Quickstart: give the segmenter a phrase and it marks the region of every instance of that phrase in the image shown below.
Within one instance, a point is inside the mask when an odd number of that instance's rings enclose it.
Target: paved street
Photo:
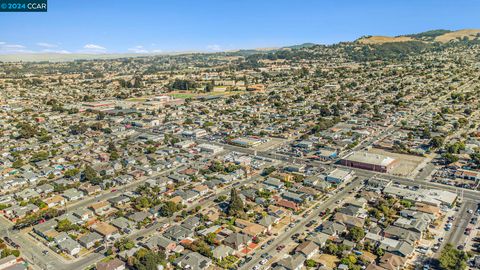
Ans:
[[[250,269],[261,260],[261,254],[266,253],[270,254],[274,252],[279,244],[283,244],[291,240],[291,236],[306,229],[305,225],[310,221],[314,219],[320,219],[319,216],[320,212],[321,212],[328,208],[332,209],[335,208],[337,200],[342,200],[348,196],[350,191],[357,187],[361,184],[360,180],[356,179],[349,184],[344,189],[328,199],[324,202],[320,204],[321,206],[313,211],[307,218],[302,218],[300,222],[294,227],[286,232],[279,235],[273,242],[273,243],[263,250],[258,250],[253,257],[252,260],[238,269]]]

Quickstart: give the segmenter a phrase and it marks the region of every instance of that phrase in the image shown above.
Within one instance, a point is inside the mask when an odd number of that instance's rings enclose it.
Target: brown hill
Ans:
[[[413,38],[404,36],[393,37],[383,36],[369,36],[367,37],[363,37],[357,40],[358,43],[367,45],[370,44],[380,44],[392,42],[403,42],[415,40]]]
[[[458,39],[462,39],[466,37],[470,40],[478,38],[480,38],[480,29],[463,29],[465,30],[460,30],[447,33],[444,34],[436,37],[434,40],[438,42],[442,42],[443,43]]]
[[[366,45],[370,45],[387,43],[396,42],[419,41],[426,42],[438,42],[445,43],[459,39],[468,38],[469,40],[480,39],[480,29],[465,29],[456,31],[440,30],[434,30],[412,35],[405,35],[393,37],[385,36],[367,36],[359,38],[356,42]]]

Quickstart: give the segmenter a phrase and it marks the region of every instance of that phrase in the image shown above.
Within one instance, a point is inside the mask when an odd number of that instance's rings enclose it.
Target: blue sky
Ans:
[[[310,42],[326,44],[353,40],[363,35],[396,35],[414,33],[434,29],[449,29],[480,28],[480,1],[471,0],[285,0],[76,0],[48,0],[48,13],[0,13],[0,54],[28,52],[98,53],[145,53],[183,51],[213,51],[243,48],[259,48],[283,46]]]

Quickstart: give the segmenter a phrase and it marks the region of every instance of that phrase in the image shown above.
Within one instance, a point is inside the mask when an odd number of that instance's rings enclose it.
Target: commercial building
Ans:
[[[358,152],[354,152],[341,159],[340,162],[342,165],[356,168],[368,170],[385,173],[389,172],[395,167],[396,163],[396,159],[387,156],[365,152],[360,151]]]
[[[340,169],[336,168],[338,169],[335,169],[327,175],[325,180],[331,183],[335,184],[339,184],[343,182],[347,182],[352,179],[354,178],[354,173],[352,170],[348,170]]]
[[[232,144],[237,145],[243,147],[254,147],[259,145],[263,142],[261,139],[250,137],[238,137],[240,138],[233,139],[231,142]]]
[[[198,146],[202,152],[205,152],[215,154],[220,152],[223,151],[223,147],[215,145],[209,144],[200,144]]]

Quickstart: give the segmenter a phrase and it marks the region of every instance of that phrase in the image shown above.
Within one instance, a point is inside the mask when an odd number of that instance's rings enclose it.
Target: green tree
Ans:
[[[453,247],[452,244],[448,243],[444,248],[441,253],[439,259],[439,265],[442,270],[463,270],[467,268],[467,266],[468,254]]]
[[[12,167],[17,169],[22,167],[24,164],[23,160],[20,158],[16,159],[12,164]]]
[[[100,179],[97,173],[92,167],[87,165],[84,170],[83,173],[83,179],[93,184],[98,184],[100,181]]]
[[[328,242],[325,246],[324,248],[325,252],[329,254],[334,255],[338,253],[338,246],[331,242]]]
[[[45,151],[41,151],[33,154],[30,159],[30,162],[36,162],[45,160],[49,157],[49,153]]]
[[[458,157],[451,153],[446,153],[441,156],[445,159],[445,160],[447,164],[450,164],[458,161],[459,159]]]
[[[181,205],[177,205],[176,203],[169,201],[167,201],[161,206],[159,212],[161,216],[165,217],[169,217],[173,216],[174,213],[178,211],[182,208]]]
[[[240,217],[244,216],[245,212],[244,211],[244,204],[238,193],[236,188],[232,188],[230,196],[230,201],[228,209],[228,214],[231,216],[236,217]]]
[[[57,231],[61,232],[65,232],[69,231],[73,229],[73,226],[71,222],[67,219],[59,220],[56,228]]]
[[[214,83],[212,82],[208,82],[205,87],[204,91],[207,92],[212,92],[214,89]]]
[[[317,266],[317,262],[311,259],[309,259],[305,261],[305,266],[313,268]]]
[[[435,149],[438,148],[442,147],[445,139],[445,137],[441,136],[437,136],[433,137],[430,141],[430,146]]]
[[[77,168],[72,168],[74,169],[69,169],[64,172],[64,176],[68,178],[71,178],[78,174],[81,171]]]
[[[361,228],[357,227],[353,227],[349,229],[349,233],[348,235],[349,239],[355,242],[359,242],[361,240],[365,237],[365,231]]]

